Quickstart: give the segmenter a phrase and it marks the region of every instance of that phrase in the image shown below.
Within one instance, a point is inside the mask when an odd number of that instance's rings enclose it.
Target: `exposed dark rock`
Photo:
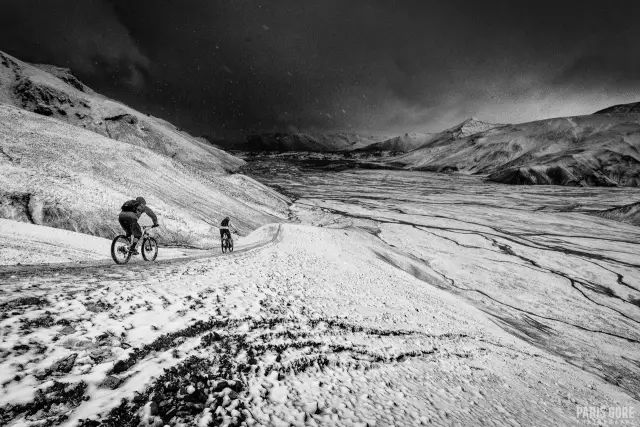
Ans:
[[[71,410],[79,405],[85,398],[84,394],[88,385],[83,381],[76,383],[64,383],[55,381],[53,385],[45,389],[40,389],[36,390],[34,398],[31,402],[14,405],[10,404],[0,407],[0,425],[9,425],[11,421],[25,415],[29,416],[40,412],[39,418],[42,422],[38,425],[49,426],[56,425],[61,423],[68,418],[68,414]]]
[[[63,81],[67,84],[82,92],[85,92],[89,89],[82,83],[72,74],[70,69],[66,68],[59,67],[47,64],[32,64],[36,67],[53,75]]]
[[[627,205],[616,207],[601,211],[592,213],[594,215],[604,218],[610,219],[635,225],[640,227],[640,202],[636,202]]]
[[[21,103],[23,108],[44,115],[50,116],[57,112],[58,114],[67,115],[63,107],[66,106],[75,107],[77,100],[72,99],[67,93],[58,90],[52,87],[38,84],[28,78],[24,78],[18,83],[14,89],[14,93]]]
[[[640,102],[634,102],[636,103],[623,104],[615,105],[598,111],[593,114],[640,114]]]
[[[541,166],[524,167],[501,169],[491,174],[486,178],[490,181],[498,182],[506,184],[523,185],[557,185],[574,186],[578,185],[589,186],[616,186],[619,184],[600,171],[585,171],[582,173],[573,174],[568,168],[554,165],[550,166],[539,165]]]
[[[104,118],[105,121],[122,121],[133,125],[138,123],[138,119],[134,116],[133,115],[124,113],[119,115]]]
[[[26,307],[41,306],[48,305],[49,301],[45,298],[41,297],[22,297],[14,299],[1,303],[0,304],[0,311],[5,311],[12,310],[19,307]]]
[[[86,308],[90,311],[96,313],[104,312],[109,310],[113,308],[114,307],[110,304],[103,301],[99,301],[95,302],[91,302],[85,303]]]
[[[125,380],[126,379],[122,378],[112,375],[108,375],[102,382],[99,387],[111,389],[113,390],[118,388]]]

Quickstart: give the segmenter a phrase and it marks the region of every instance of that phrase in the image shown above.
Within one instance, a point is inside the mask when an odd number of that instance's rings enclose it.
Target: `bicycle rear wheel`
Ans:
[[[227,250],[227,239],[225,238],[226,239],[222,239],[221,243],[221,247],[222,253],[225,253]]]
[[[147,261],[153,261],[156,259],[158,252],[158,245],[155,239],[151,237],[147,237],[142,244],[142,254],[143,258]]]
[[[116,264],[124,264],[128,262],[131,256],[131,252],[129,250],[131,243],[127,237],[123,235],[118,235],[113,239],[111,247],[111,254],[112,258]]]

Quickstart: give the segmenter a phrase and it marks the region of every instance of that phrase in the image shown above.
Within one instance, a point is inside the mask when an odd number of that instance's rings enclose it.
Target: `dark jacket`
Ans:
[[[123,205],[123,211],[131,212],[135,213],[138,219],[145,212],[152,220],[154,225],[158,224],[157,217],[153,211],[146,205],[142,205],[135,200],[130,200]]]

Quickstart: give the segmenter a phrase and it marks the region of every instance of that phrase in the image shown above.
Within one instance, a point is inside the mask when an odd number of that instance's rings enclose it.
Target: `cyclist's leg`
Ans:
[[[131,223],[131,219],[129,215],[128,216],[126,212],[122,212],[119,216],[118,221],[124,231],[127,238],[129,240],[132,234]]]
[[[131,248],[131,250],[135,250],[136,245],[139,240],[142,236],[142,230],[139,224],[138,225],[137,217],[136,217],[131,226],[131,233],[133,234],[133,238]]]
[[[132,212],[122,212],[119,217],[119,221],[126,233],[127,238],[131,238],[132,235],[130,250],[134,249],[137,242],[142,235],[142,231],[138,222],[138,218],[136,214]]]

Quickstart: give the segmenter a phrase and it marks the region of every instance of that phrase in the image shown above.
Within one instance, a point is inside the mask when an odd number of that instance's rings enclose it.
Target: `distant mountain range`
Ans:
[[[561,185],[640,186],[640,116],[637,112],[638,103],[609,108],[591,115],[543,120],[513,125],[501,125],[476,132],[432,139],[413,151],[388,159],[387,163],[392,166],[418,170],[457,172],[487,175],[489,180],[512,184],[550,184]]]
[[[381,140],[381,137],[371,136],[367,136],[355,133],[290,133],[274,132],[249,135],[242,141],[232,140],[224,141],[216,141],[217,145],[225,149],[252,152],[293,152],[297,151],[314,152],[329,152],[352,151],[365,147]]]
[[[240,151],[261,152],[293,152],[297,151],[312,152],[396,152],[407,152],[420,147],[435,140],[452,140],[495,127],[499,125],[484,122],[471,118],[451,128],[438,133],[419,133],[413,132],[391,138],[381,136],[342,132],[318,133],[289,133],[277,132],[249,135],[242,141],[234,140],[218,141],[214,142],[222,148]]]
[[[236,147],[249,151],[300,151],[357,153],[359,158],[370,155],[376,155],[381,165],[406,169],[486,175],[490,181],[512,184],[580,185],[609,186],[640,186],[640,103],[613,106],[589,115],[542,120],[519,124],[494,124],[470,118],[457,125],[438,133],[408,133],[392,138],[383,139],[352,134],[262,134],[248,137],[246,142]]]
[[[408,152],[426,146],[441,142],[453,141],[483,131],[485,131],[502,125],[493,124],[481,121],[474,118],[470,118],[457,125],[438,133],[409,133],[361,148],[360,151],[371,152],[383,151],[398,152]]]

